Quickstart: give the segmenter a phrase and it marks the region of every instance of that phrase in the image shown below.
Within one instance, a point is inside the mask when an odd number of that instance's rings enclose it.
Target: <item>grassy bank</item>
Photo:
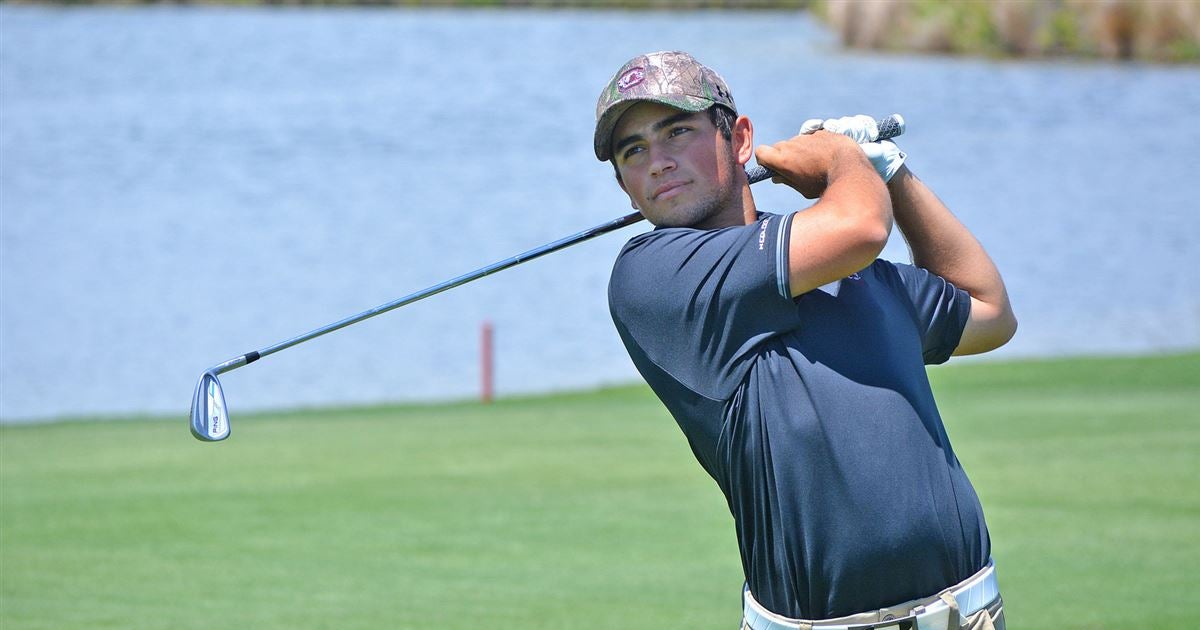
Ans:
[[[74,423],[0,428],[0,628],[145,628],[730,628],[737,621],[740,572],[730,518],[715,486],[696,465],[676,427],[646,388],[630,387],[597,392],[472,404],[317,411],[235,417],[233,438],[222,444],[200,444],[187,435],[186,420]],[[956,365],[931,370],[951,437],[985,504],[1012,628],[1132,628],[1149,619],[1156,628],[1189,628],[1200,598],[1189,586],[1200,557],[1200,353],[1183,356]]]

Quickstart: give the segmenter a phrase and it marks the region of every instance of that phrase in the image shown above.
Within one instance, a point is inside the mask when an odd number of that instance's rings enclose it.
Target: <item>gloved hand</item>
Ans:
[[[858,115],[833,119],[810,119],[804,122],[800,131],[800,135],[806,135],[822,129],[847,136],[855,140],[862,148],[879,175],[888,183],[904,162],[907,156],[891,140],[878,140],[878,127],[874,118],[864,115]]]

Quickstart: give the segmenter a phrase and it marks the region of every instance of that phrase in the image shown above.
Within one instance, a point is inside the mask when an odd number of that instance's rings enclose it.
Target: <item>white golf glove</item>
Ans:
[[[858,115],[833,119],[810,119],[804,122],[800,131],[800,135],[806,135],[822,129],[847,136],[859,143],[877,172],[885,182],[889,182],[904,162],[907,156],[891,140],[878,140],[878,125],[872,117],[864,115]]]

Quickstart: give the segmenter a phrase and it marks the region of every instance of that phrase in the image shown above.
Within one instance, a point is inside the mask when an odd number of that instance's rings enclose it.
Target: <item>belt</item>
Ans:
[[[940,594],[923,600],[930,603],[921,606],[919,600],[908,612],[908,616],[867,624],[834,620],[823,620],[806,621],[791,619],[772,613],[755,600],[747,588],[744,592],[744,618],[750,630],[797,630],[810,627],[817,630],[944,630],[948,628],[952,611],[950,606]],[[947,591],[957,603],[961,617],[967,617],[990,605],[1000,594],[993,562],[989,561],[983,569],[967,580]]]

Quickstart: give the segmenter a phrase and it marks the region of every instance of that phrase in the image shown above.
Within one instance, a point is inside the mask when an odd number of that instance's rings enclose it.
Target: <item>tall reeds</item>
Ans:
[[[1200,62],[1200,0],[894,0],[890,1],[825,0],[816,4],[816,9],[838,32],[844,45],[861,48],[1030,57],[1066,55],[1124,60],[1135,59],[1170,62]]]

